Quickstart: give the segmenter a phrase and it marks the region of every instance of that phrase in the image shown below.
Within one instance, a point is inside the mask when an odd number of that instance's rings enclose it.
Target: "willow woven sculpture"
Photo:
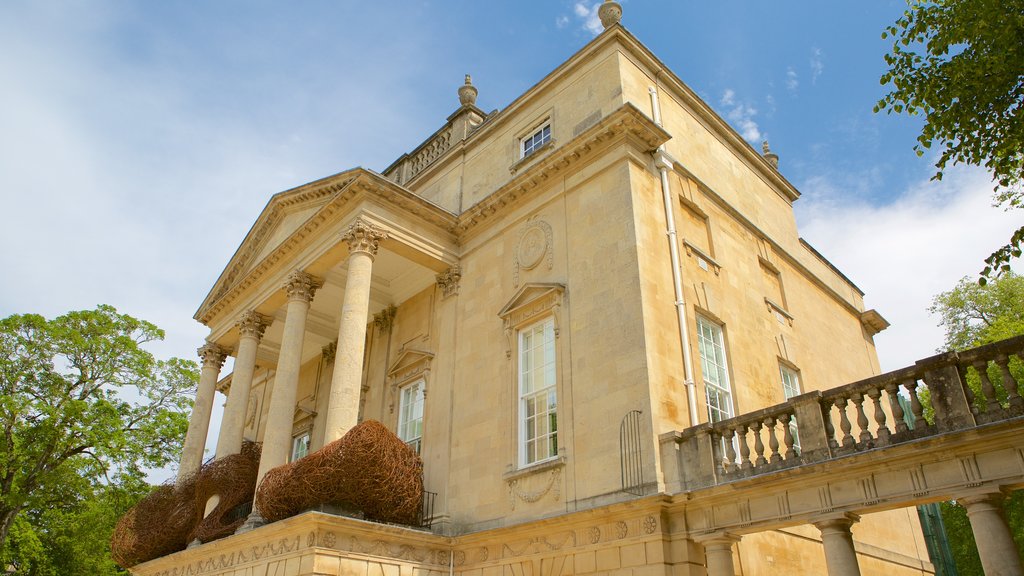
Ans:
[[[380,422],[369,420],[354,427],[340,439],[301,459],[269,471],[257,490],[255,502],[260,513],[268,521],[276,521],[322,505],[330,505],[361,512],[366,519],[414,525],[419,519],[423,496],[422,461],[415,452]]]
[[[197,473],[178,482],[171,481],[160,486],[119,519],[111,539],[112,558],[124,568],[182,550],[194,539],[207,542],[230,535],[244,522],[244,518],[227,520],[230,513],[239,505],[252,501],[260,455],[260,445],[252,442],[244,442],[240,453],[204,464]],[[204,520],[203,515],[207,501],[214,495],[220,496],[219,503]]]
[[[198,475],[195,488],[197,502],[204,507],[206,502],[215,495],[220,497],[216,507],[194,527],[188,540],[197,539],[204,543],[210,542],[230,535],[245,522],[245,516],[232,517],[232,513],[238,507],[253,501],[261,451],[261,445],[253,442],[244,442],[240,453],[228,456],[205,465]]]
[[[121,567],[127,567],[182,550],[186,547],[189,535],[198,521],[202,511],[197,507],[195,495],[195,475],[176,484],[170,481],[157,488],[119,519],[111,538],[111,556]]]

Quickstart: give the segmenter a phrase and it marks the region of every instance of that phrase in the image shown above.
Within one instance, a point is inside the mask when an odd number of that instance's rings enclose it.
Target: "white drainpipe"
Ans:
[[[684,375],[689,407],[690,426],[699,424],[698,417],[696,395],[689,340],[689,335],[678,246],[673,207],[673,200],[668,175],[673,166],[672,161],[661,145],[655,155],[655,163],[659,171],[664,204],[666,223],[666,233],[668,238],[673,281],[675,304],[678,320],[679,334],[684,370]],[[657,89],[652,85],[649,89],[655,124],[662,126],[660,106]]]

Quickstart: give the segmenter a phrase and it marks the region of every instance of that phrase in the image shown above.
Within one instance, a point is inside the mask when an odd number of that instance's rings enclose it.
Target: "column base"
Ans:
[[[254,510],[247,518],[245,522],[235,531],[235,535],[247,533],[268,523],[266,521],[258,512]]]

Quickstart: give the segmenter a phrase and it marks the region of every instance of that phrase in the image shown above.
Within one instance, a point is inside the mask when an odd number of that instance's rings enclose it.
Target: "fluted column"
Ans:
[[[740,541],[740,537],[732,534],[723,532],[698,538],[698,542],[702,544],[705,550],[707,571],[707,576],[735,576],[735,571],[733,559],[733,544]]]
[[[965,506],[969,518],[984,572],[986,576],[1015,576],[1024,574],[1024,567],[1010,531],[1003,510],[1002,503],[1005,496],[1002,491],[994,491],[958,498],[957,501]]]
[[[347,274],[339,330],[338,342],[325,425],[324,445],[336,440],[357,424],[358,419],[366,325],[368,321],[372,266],[380,241],[387,239],[387,233],[358,218],[341,238],[348,244],[350,252],[347,264]]]
[[[213,404],[216,384],[227,353],[225,349],[213,343],[208,342],[196,351],[202,360],[201,375],[183,448],[177,478],[179,482],[197,472],[201,467]]]
[[[297,270],[288,277],[284,287],[288,296],[285,324],[263,440],[261,457],[256,482],[257,487],[269,470],[287,463],[291,446],[294,415],[297,397],[297,390],[307,316],[311,301],[317,289],[322,285],[322,281],[303,271]],[[247,521],[237,532],[245,532],[262,524],[264,520],[255,506]]]
[[[824,549],[829,576],[859,576],[860,572],[851,531],[852,525],[859,520],[859,516],[850,512],[829,517],[824,517],[812,524],[820,530]]]
[[[245,312],[236,324],[240,334],[239,342],[230,389],[224,412],[216,450],[217,459],[240,452],[244,433],[246,411],[248,404],[255,367],[257,349],[264,331],[272,320],[254,311]]]

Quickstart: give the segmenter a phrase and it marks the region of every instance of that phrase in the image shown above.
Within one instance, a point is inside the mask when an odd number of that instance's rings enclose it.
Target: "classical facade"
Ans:
[[[602,574],[677,576],[705,574],[932,574],[915,509],[836,515],[833,505],[752,535],[721,529],[722,517],[697,530],[700,495],[683,480],[689,461],[665,446],[688,441],[678,433],[878,374],[873,335],[888,325],[878,313],[864,308],[860,290],[798,235],[792,205],[800,195],[778,170],[778,156],[754,149],[619,23],[619,5],[606,1],[601,10],[606,30],[502,111],[483,112],[469,76],[458,90],[459,106],[436,133],[380,173],[356,168],[274,195],[194,316],[211,330],[201,354],[204,367],[179,473],[198,470],[217,386],[228,395],[215,458],[238,453],[244,439],[263,442],[259,475],[335,441],[362,420],[379,420],[422,456],[424,488],[434,494],[426,528],[385,525],[316,510],[264,525],[256,508],[238,534],[135,566],[137,574],[547,576]],[[765,441],[795,453],[812,438],[799,434],[796,416]],[[733,462],[752,453],[729,433],[710,442]],[[233,374],[219,374],[227,354],[235,356]],[[833,571],[836,557],[856,571]],[[732,498],[719,487],[715,502]]]

